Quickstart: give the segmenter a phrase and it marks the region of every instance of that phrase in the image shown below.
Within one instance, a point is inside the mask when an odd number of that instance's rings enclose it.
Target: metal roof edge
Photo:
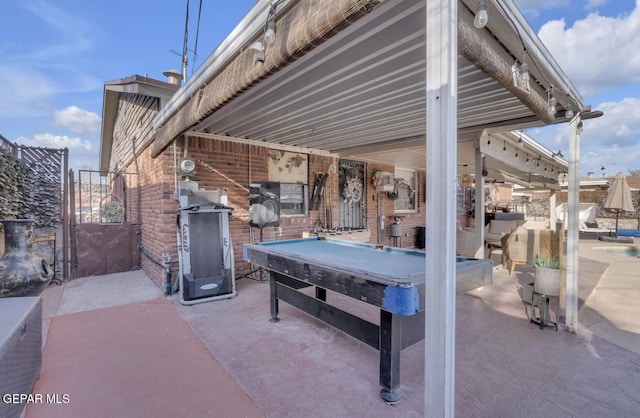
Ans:
[[[256,38],[263,30],[272,0],[259,0],[232,31],[208,57],[195,73],[164,107],[160,109],[153,121],[153,131],[157,130],[183,106],[184,106],[200,87],[228,65],[235,57],[240,50]],[[276,17],[293,4],[300,0],[279,0],[276,12]]]
[[[532,29],[520,11],[512,0],[500,0],[500,5],[497,9],[503,12],[506,16],[517,28],[517,32],[521,37],[523,42],[527,47],[527,53],[535,58],[545,68],[549,70],[551,77],[561,84],[552,86],[569,94],[575,101],[581,111],[584,110],[583,98],[573,85],[542,41]],[[492,0],[495,4],[496,0]]]

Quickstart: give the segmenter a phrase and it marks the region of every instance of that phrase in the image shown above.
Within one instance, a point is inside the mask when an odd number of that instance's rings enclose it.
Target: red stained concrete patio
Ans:
[[[419,343],[401,352],[401,402],[394,406],[386,405],[378,396],[378,352],[281,302],[279,323],[269,323],[268,283],[245,278],[237,281],[238,297],[184,307],[175,297],[167,298],[141,271],[81,279],[51,287],[43,293],[45,342],[42,371],[33,393],[68,394],[69,403],[29,405],[25,417],[282,417],[425,417],[423,406],[424,344]],[[521,301],[522,285],[533,280],[531,267],[520,267],[512,278],[499,264],[500,253],[494,255],[494,284],[457,297],[456,362],[456,417],[636,417],[640,415],[640,259],[599,250],[612,244],[583,240],[580,252],[580,330],[577,334],[540,328],[528,322],[529,306]],[[375,314],[363,306],[353,307],[365,316]],[[331,295],[337,303],[351,303],[339,296]]]

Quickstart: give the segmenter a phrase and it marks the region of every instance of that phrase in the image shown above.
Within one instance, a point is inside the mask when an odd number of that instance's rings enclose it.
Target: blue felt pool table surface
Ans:
[[[390,277],[411,279],[424,274],[425,268],[425,253],[420,251],[385,246],[380,249],[374,244],[328,239],[306,238],[262,243],[262,247],[277,249],[278,252],[301,258],[311,258],[328,266],[348,266],[353,269],[373,272]]]
[[[265,242],[258,244],[245,244],[243,250],[244,260],[255,262],[249,254],[249,250],[254,250],[267,254],[274,254],[307,263],[319,264],[326,268],[362,277],[388,285],[399,286],[414,286],[424,284],[426,271],[425,252],[420,250],[408,249],[334,239],[307,238]],[[489,260],[478,260],[461,257],[456,257],[456,267],[458,276],[472,274],[472,270],[477,269],[477,263],[490,264]]]

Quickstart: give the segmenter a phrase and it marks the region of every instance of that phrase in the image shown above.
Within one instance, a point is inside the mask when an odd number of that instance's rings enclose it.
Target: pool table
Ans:
[[[399,401],[398,389],[400,385],[400,351],[424,339],[425,252],[366,243],[344,241],[336,239],[314,237],[243,245],[243,259],[260,266],[269,272],[271,322],[278,322],[278,302],[284,301],[380,351],[380,396],[389,404]],[[459,295],[492,282],[492,261],[457,257],[456,270],[456,290]],[[327,290],[373,305],[379,312],[379,325],[355,315],[327,302]],[[313,286],[312,292],[302,290]]]

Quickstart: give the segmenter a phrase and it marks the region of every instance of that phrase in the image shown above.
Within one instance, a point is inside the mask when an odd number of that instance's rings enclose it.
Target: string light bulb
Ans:
[[[523,83],[528,84],[530,80],[530,76],[527,63],[523,63],[520,67],[520,78]]]
[[[530,76],[528,68],[528,64],[524,63],[520,65],[518,64],[517,60],[512,66],[513,82],[515,87],[520,89],[525,92],[530,93]]]
[[[552,116],[554,116],[557,110],[556,106],[557,102],[553,94],[553,88],[552,86],[549,90],[548,97],[548,113]]]
[[[275,42],[276,37],[275,30],[275,24],[272,20],[267,23],[266,28],[264,34],[264,40],[267,45],[273,45]]]
[[[267,45],[273,45],[276,39],[275,26],[275,16],[276,10],[273,2],[270,6],[267,18],[264,29],[263,37],[264,41]]]
[[[574,114],[574,112],[570,103],[569,103],[565,111],[565,116],[568,120],[569,119],[573,118]]]
[[[487,0],[479,0],[478,8],[475,15],[474,22],[474,27],[478,29],[484,28],[488,22]]]

